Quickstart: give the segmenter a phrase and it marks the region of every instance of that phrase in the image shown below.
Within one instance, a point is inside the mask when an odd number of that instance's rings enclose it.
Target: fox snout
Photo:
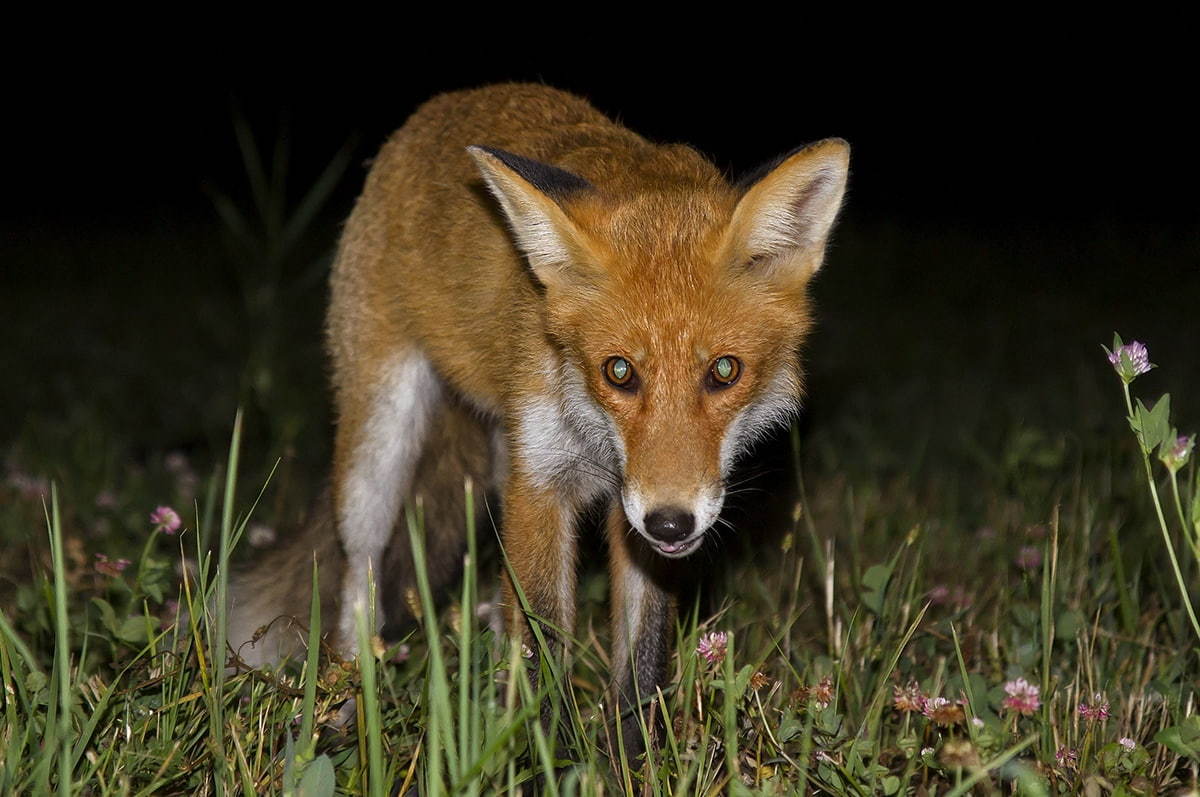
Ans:
[[[695,528],[695,518],[691,512],[674,507],[669,507],[656,510],[646,516],[645,523],[646,533],[657,540],[667,544],[673,544],[678,543],[691,536]]]
[[[723,502],[724,495],[721,489],[703,490],[695,500],[682,502],[675,500],[648,500],[642,492],[635,487],[623,490],[622,501],[628,521],[658,554],[671,558],[680,558],[695,552],[702,542],[706,531],[716,520]]]

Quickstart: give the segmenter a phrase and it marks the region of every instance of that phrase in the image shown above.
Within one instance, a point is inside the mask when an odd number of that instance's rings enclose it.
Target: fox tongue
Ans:
[[[674,554],[689,549],[693,544],[691,540],[684,540],[679,542],[669,543],[660,541],[655,543],[660,552],[666,554]]]

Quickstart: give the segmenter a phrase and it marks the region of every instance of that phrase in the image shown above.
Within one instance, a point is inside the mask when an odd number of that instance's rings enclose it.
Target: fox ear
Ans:
[[[575,194],[593,189],[588,181],[568,171],[494,148],[472,146],[467,148],[490,190],[500,203],[519,247],[526,256],[536,278],[545,286],[559,284],[578,250],[580,237],[577,228],[564,210],[562,203]]]
[[[846,185],[850,146],[842,139],[827,139],[802,148],[759,170],[741,183],[744,192],[735,209],[728,235],[729,261],[743,266],[747,264],[773,278],[791,285],[801,285],[818,270],[823,260],[825,245],[841,204]]]

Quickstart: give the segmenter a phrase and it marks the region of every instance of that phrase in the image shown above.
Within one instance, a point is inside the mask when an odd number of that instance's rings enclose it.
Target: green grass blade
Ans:
[[[371,638],[368,632],[365,607],[356,607],[355,620],[358,645],[358,663],[362,679],[363,710],[365,718],[368,755],[368,785],[370,797],[382,797],[389,792],[385,787],[382,751],[382,723],[380,713],[376,679],[375,660]]]
[[[320,676],[319,663],[321,615],[318,563],[314,552],[312,565],[311,584],[312,593],[310,607],[307,654],[304,673],[304,693],[302,701],[302,717],[299,747],[300,751],[310,755],[314,752],[315,742],[313,735],[317,683]]]
[[[67,795],[71,793],[72,758],[71,753],[71,720],[72,694],[70,680],[70,657],[67,606],[67,592],[57,485],[51,484],[51,512],[48,521],[54,577],[55,626],[56,638],[54,661],[54,669],[57,676],[58,712],[56,732],[58,748],[58,793]],[[47,744],[47,756],[53,745]]]

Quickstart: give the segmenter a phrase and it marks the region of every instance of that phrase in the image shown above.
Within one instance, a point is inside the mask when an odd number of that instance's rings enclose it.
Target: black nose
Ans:
[[[667,542],[673,542],[684,539],[693,533],[695,524],[694,518],[691,513],[675,508],[667,508],[653,511],[645,517],[645,525],[647,533],[657,539]]]

